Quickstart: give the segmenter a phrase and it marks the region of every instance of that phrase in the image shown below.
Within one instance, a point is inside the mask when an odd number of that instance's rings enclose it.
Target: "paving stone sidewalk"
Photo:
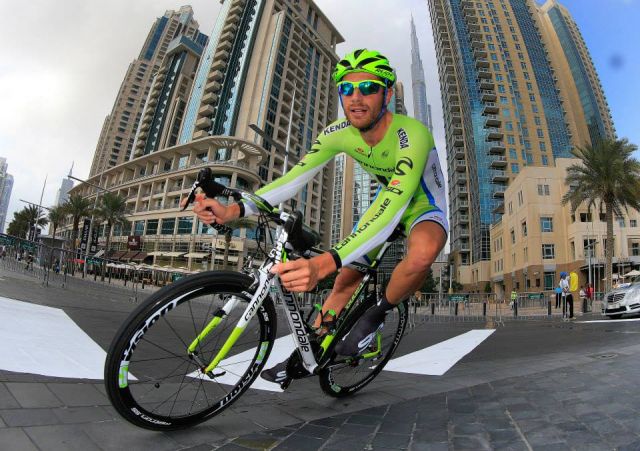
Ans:
[[[515,377],[356,412],[298,424],[288,427],[239,437],[213,448],[220,451],[243,450],[289,450],[293,451],[320,450],[494,450],[640,450],[640,392],[637,388],[637,379],[640,372],[640,352],[631,355],[615,354],[594,356],[594,362],[523,377]],[[376,396],[370,392],[366,396]]]

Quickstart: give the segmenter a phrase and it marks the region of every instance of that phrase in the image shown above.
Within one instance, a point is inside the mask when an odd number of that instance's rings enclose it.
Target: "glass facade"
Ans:
[[[584,112],[590,137],[593,143],[606,138],[606,133],[603,119],[600,113],[594,92],[594,88],[590,81],[587,70],[582,59],[577,45],[570,31],[570,28],[558,7],[554,7],[550,9],[548,14],[559,39],[570,68],[572,76],[574,80]]]
[[[149,44],[149,45],[144,53],[143,59],[150,60],[152,59],[158,43],[162,36],[165,27],[168,21],[168,17],[162,17],[158,19],[155,31]]]

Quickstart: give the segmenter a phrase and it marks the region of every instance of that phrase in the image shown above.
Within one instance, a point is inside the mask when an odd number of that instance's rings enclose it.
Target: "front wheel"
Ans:
[[[408,318],[408,302],[404,301],[387,313],[382,330],[377,332],[375,338],[369,348],[363,354],[356,357],[350,357],[340,356],[334,353],[326,367],[319,372],[320,385],[323,391],[327,394],[334,397],[344,397],[353,394],[371,382],[382,370],[391,358],[399,344],[404,333]],[[371,303],[363,303],[353,313],[358,319],[370,307]],[[341,340],[350,330],[346,330],[341,334],[336,336],[334,340]]]
[[[242,273],[217,271],[203,273],[185,278],[153,294],[132,313],[117,333],[108,351],[105,366],[105,384],[109,398],[114,407],[126,420],[140,427],[155,430],[170,430],[188,427],[209,419],[231,405],[248,389],[260,372],[272,348],[276,333],[276,314],[271,299],[267,298],[225,357],[214,370],[206,374],[202,371],[214,359],[229,336],[239,332],[234,328],[250,300],[249,287],[254,279]],[[222,317],[220,308],[231,303],[237,304],[227,317]]]

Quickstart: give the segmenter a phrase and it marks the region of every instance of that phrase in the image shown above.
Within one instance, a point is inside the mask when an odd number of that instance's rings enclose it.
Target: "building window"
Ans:
[[[192,230],[193,222],[193,216],[185,216],[187,217],[182,217],[178,218],[178,225],[177,234],[191,234]]]
[[[630,227],[637,227],[637,220],[633,219],[631,219],[630,222]]]
[[[152,220],[148,220],[147,222],[147,226],[146,235],[155,235],[157,234],[158,226],[158,222],[157,218]]]
[[[512,244],[515,244],[515,233],[514,229],[511,229],[510,232],[511,240]]]
[[[625,219],[622,217],[617,217],[618,226],[621,228],[624,228],[626,226]]]
[[[549,196],[550,194],[550,189],[549,185],[545,184],[538,184],[537,187],[539,196]]]
[[[134,223],[134,227],[133,234],[136,236],[142,236],[144,233],[144,227],[145,223],[144,219],[139,221],[135,221]]]
[[[550,290],[554,289],[555,283],[555,272],[545,272],[544,275],[544,289],[546,290]]]
[[[634,256],[640,256],[640,243],[631,243],[631,255]]]
[[[523,221],[521,224],[522,232],[522,234],[525,238],[527,235],[527,225],[526,221]]]
[[[162,220],[162,223],[161,234],[166,235],[172,235],[174,234],[175,224],[175,218],[167,218]]]
[[[552,217],[542,217],[540,218],[541,228],[541,232],[553,232],[553,221]]]
[[[545,259],[554,259],[555,257],[555,248],[554,244],[542,244],[542,258]]]
[[[518,194],[518,204],[520,207],[523,203],[523,196],[522,191],[519,191]]]
[[[519,173],[519,167],[518,163],[512,163],[511,166],[511,172],[515,174]]]
[[[591,213],[580,213],[580,222],[591,222],[592,220],[592,218]]]

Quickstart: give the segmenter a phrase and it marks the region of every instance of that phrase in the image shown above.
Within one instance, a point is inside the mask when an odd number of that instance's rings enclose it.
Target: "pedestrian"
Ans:
[[[564,319],[569,313],[569,319],[572,319],[574,317],[573,310],[573,297],[570,291],[570,287],[567,272],[561,272],[560,276],[561,280],[560,279],[559,285],[562,290],[563,314]],[[567,313],[567,306],[570,309]]]
[[[587,313],[587,299],[586,292],[583,285],[580,288],[579,295],[581,302],[582,307],[582,311],[583,313]]]
[[[588,304],[589,311],[592,311],[593,307],[594,293],[594,289],[592,283],[588,283],[587,286],[586,291],[586,295],[588,302],[589,306]]]
[[[517,301],[517,292],[514,287],[511,292],[511,297],[510,306],[512,310],[515,308],[515,305]]]
[[[560,308],[561,304],[562,294],[562,288],[558,285],[555,289],[556,300],[555,307],[556,309]]]

